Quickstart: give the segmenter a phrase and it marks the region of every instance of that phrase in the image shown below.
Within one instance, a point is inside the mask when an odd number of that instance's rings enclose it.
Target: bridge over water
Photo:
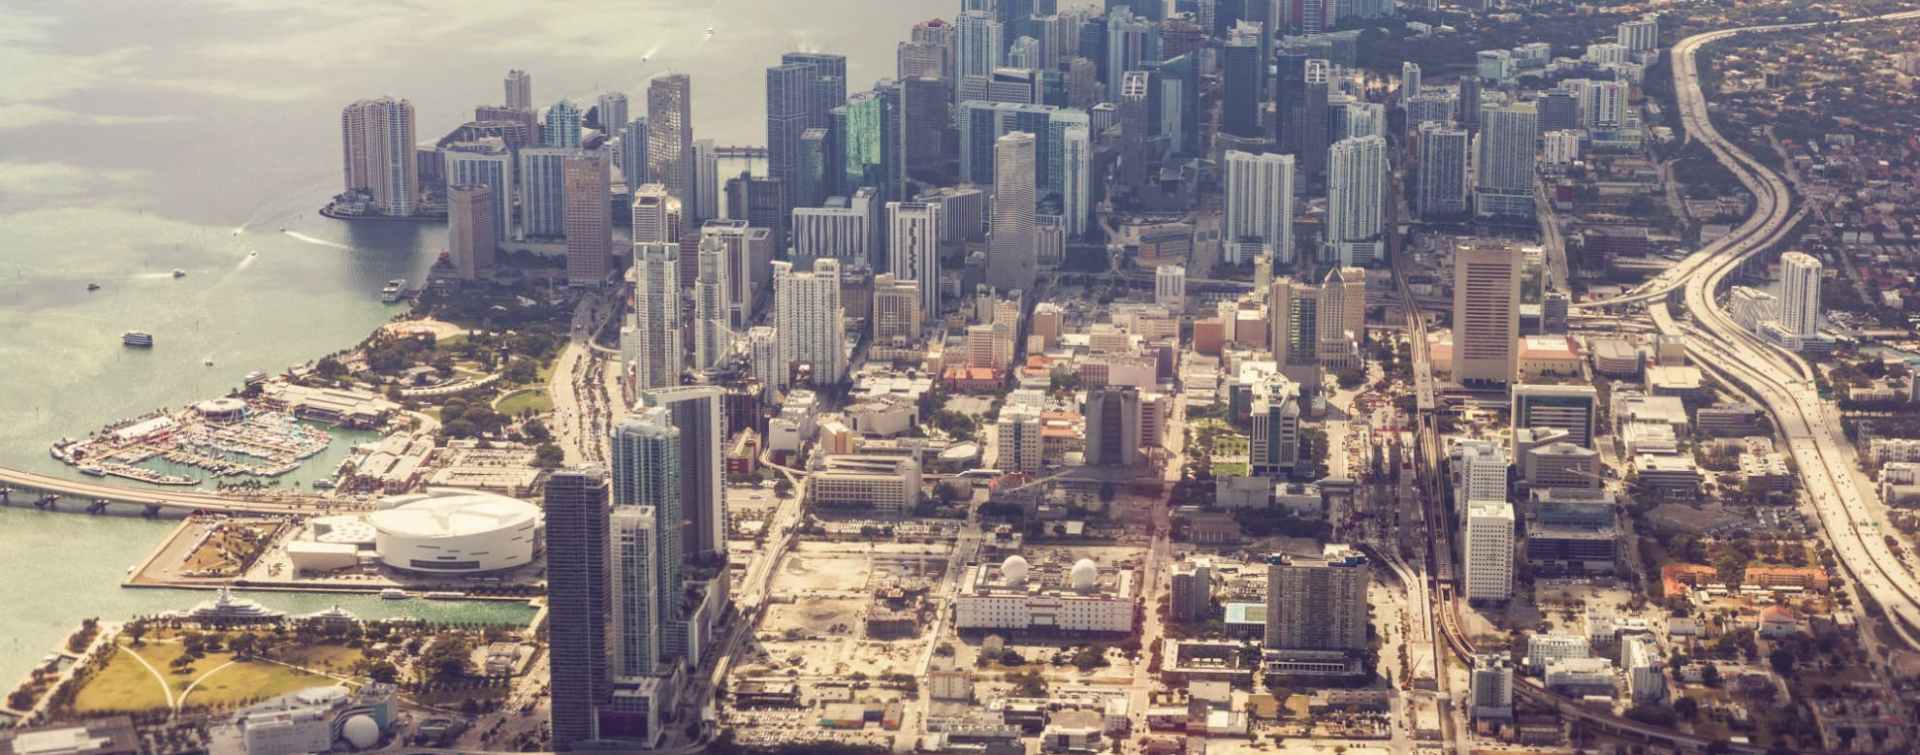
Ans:
[[[246,514],[306,514],[321,513],[344,502],[310,496],[293,495],[275,498],[253,498],[185,488],[175,490],[130,487],[57,477],[14,469],[0,467],[0,504],[12,505],[29,504],[42,509],[57,509],[63,505],[84,507],[89,513],[104,513],[111,506],[140,507],[144,516],[155,516],[166,511],[177,513],[200,511]]]

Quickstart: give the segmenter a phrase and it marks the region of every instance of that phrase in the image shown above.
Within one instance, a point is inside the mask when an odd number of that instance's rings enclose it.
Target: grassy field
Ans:
[[[502,415],[516,416],[522,412],[530,410],[537,412],[550,412],[553,408],[551,399],[543,387],[518,390],[502,398],[496,406],[496,411]]]
[[[169,690],[175,704],[215,705],[257,698],[267,698],[307,688],[333,685],[333,679],[268,663],[252,661],[234,662],[232,653],[208,653],[192,665],[177,672],[169,667],[173,659],[183,654],[185,648],[173,642],[150,642],[135,649],[122,640],[117,654],[78,691],[74,706],[77,713],[159,710],[168,708]],[[359,658],[358,650],[331,646],[297,648],[289,652],[287,661],[302,664],[332,661],[341,672]],[[136,659],[136,653],[158,671],[165,684]]]

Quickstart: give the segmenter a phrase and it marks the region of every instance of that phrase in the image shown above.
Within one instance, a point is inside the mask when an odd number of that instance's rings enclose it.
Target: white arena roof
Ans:
[[[441,538],[466,536],[509,529],[537,519],[540,509],[522,500],[485,492],[436,490],[423,494],[390,498],[383,502],[388,508],[370,514],[367,519],[377,530],[394,535],[417,538]]]

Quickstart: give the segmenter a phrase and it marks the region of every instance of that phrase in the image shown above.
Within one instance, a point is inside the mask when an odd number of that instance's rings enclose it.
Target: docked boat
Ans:
[[[285,613],[267,608],[252,600],[234,597],[229,588],[222,587],[214,600],[203,602],[188,612],[174,612],[177,616],[193,621],[212,624],[229,623],[252,623],[269,622],[284,618]]]
[[[381,291],[383,303],[393,303],[398,301],[405,296],[406,279],[395,279],[389,281]]]
[[[249,386],[264,382],[269,376],[264,370],[253,370],[246,374],[243,379],[244,383]]]
[[[466,593],[454,591],[435,591],[425,593],[424,598],[431,600],[459,600],[467,597]]]
[[[148,333],[139,331],[128,331],[123,334],[123,344],[127,346],[146,348],[154,346],[154,339],[152,335]]]
[[[102,477],[106,476],[107,472],[102,467],[91,465],[79,467],[79,471],[89,476]]]
[[[405,600],[410,597],[405,591],[397,588],[385,588],[379,592],[380,599],[389,600]]]

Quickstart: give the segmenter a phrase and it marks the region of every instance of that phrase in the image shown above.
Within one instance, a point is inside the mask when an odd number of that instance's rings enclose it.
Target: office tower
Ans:
[[[560,100],[548,108],[542,123],[541,138],[541,146],[553,148],[579,148],[581,144],[581,131],[583,123],[583,114],[574,104],[567,100]]]
[[[519,150],[520,205],[521,233],[523,237],[533,239],[558,239],[566,236],[566,162],[580,154],[579,149],[563,147],[538,147]]]
[[[1268,559],[1268,580],[1266,604],[1265,646],[1272,649],[1361,651],[1367,649],[1368,612],[1367,591],[1370,574],[1367,559],[1358,552],[1341,545],[1328,545],[1320,557],[1273,556]]]
[[[1019,104],[1042,104],[1042,91],[1041,72],[1032,68],[1003,67],[994,69],[989,79],[986,101]]]
[[[1532,102],[1488,108],[1482,115],[1485,121],[1479,134],[1475,137],[1477,149],[1475,192],[1475,211],[1481,217],[1531,218],[1535,214],[1533,182],[1535,170],[1537,130],[1537,115]]]
[[[1202,126],[1199,104],[1201,87],[1199,54],[1196,52],[1163,60],[1152,66],[1149,75],[1151,94],[1159,98],[1160,132],[1170,151],[1181,155],[1192,156],[1200,154],[1200,141]]]
[[[1131,467],[1141,463],[1140,400],[1138,390],[1132,387],[1105,387],[1088,390],[1084,413],[1086,424],[1085,458],[1087,466],[1116,466]]]
[[[896,78],[903,79],[931,78],[941,80],[951,90],[951,70],[949,66],[949,49],[935,44],[920,42],[902,41],[896,45]]]
[[[744,171],[739,176],[728,180],[726,190],[729,221],[736,221],[765,231],[775,248],[785,249],[791,219],[788,213],[787,186],[783,180],[756,176]]]
[[[931,78],[900,79],[896,85],[899,89],[899,132],[904,173],[911,175],[939,171],[942,167],[948,141],[946,135],[952,124],[952,88],[943,80]]]
[[[1318,311],[1319,295],[1315,287],[1282,275],[1273,280],[1266,292],[1269,325],[1268,348],[1280,366],[1318,364],[1317,349],[1319,340]]]
[[[1024,132],[1036,135],[1035,153],[1036,189],[1040,195],[1064,192],[1068,172],[1065,142],[1067,130],[1077,127],[1089,127],[1091,122],[1087,112],[1044,105],[976,101],[961,103],[958,109],[960,174],[962,182],[984,184],[994,181],[995,141],[1009,133]]]
[[[833,156],[829,129],[810,128],[803,132],[800,139],[800,153],[795,182],[787,186],[795,207],[818,207],[832,194],[831,188],[835,183],[833,174],[838,163]]]
[[[1090,129],[1084,126],[1073,126],[1063,131],[1061,160],[1064,171],[1060,188],[1062,200],[1062,213],[1066,235],[1077,237],[1086,234],[1091,220],[1093,205],[1093,148]]]
[[[1561,90],[1555,90],[1543,94],[1535,100],[1538,128],[1543,132],[1580,128],[1581,124],[1578,100],[1573,93]]]
[[[903,280],[890,273],[876,275],[874,283],[873,318],[873,336],[876,343],[887,344],[899,341],[910,343],[918,339],[923,323],[919,284],[912,280]]]
[[[648,159],[648,122],[645,116],[628,121],[621,129],[621,170],[623,182],[630,190],[649,182],[647,173]]]
[[[1657,49],[1659,32],[1657,16],[1650,14],[1638,19],[1620,23],[1617,28],[1616,42],[1630,51],[1636,52]]]
[[[1011,404],[1003,408],[995,424],[998,455],[995,460],[994,468],[1005,472],[1025,472],[1039,470],[1044,463],[1043,424],[1038,408],[1025,404]]]
[[[943,234],[941,205],[917,201],[913,202],[889,202],[886,206],[890,270],[897,279],[914,282],[920,292],[919,307],[926,318],[937,318],[940,313],[940,244]]]
[[[904,191],[904,165],[900,153],[901,145],[899,129],[900,96],[892,81],[881,81],[872,90],[852,95],[841,110],[835,110],[834,134],[839,137],[845,163],[838,185],[846,192],[862,186],[871,186],[878,190],[882,201],[898,200]]]
[[[1258,23],[1242,21],[1220,52],[1224,78],[1222,101],[1221,132],[1247,138],[1261,138],[1266,135],[1259,115],[1266,98],[1266,62],[1259,58],[1262,29]]]
[[[1163,265],[1155,269],[1155,303],[1176,314],[1184,310],[1186,301],[1185,268],[1180,265]]]
[[[1822,262],[1803,252],[1793,251],[1782,254],[1780,293],[1778,297],[1781,328],[1789,334],[1803,338],[1817,336],[1820,318]]]
[[[564,161],[564,224],[568,281],[574,285],[591,285],[603,282],[607,275],[612,242],[609,164],[602,152],[580,152]]]
[[[494,266],[494,255],[497,242],[493,235],[495,228],[494,213],[496,209],[491,187],[483,185],[452,185],[448,189],[449,225],[448,252],[458,277],[465,280],[471,280],[491,272]]]
[[[945,187],[920,194],[914,200],[935,205],[939,208],[939,225],[942,243],[986,241],[986,230],[988,226],[989,204],[987,194],[978,187],[964,184],[960,186]]]
[[[1470,131],[1479,128],[1481,97],[1480,79],[1473,75],[1465,75],[1460,78],[1456,100],[1459,124]]]
[[[1469,686],[1469,712],[1473,720],[1507,720],[1513,717],[1513,665],[1510,659],[1504,655],[1482,654],[1474,656]]]
[[[1580,159],[1581,132],[1575,130],[1567,129],[1548,131],[1543,134],[1542,162],[1549,167],[1564,169]]]
[[[698,658],[690,657],[678,597],[682,594],[685,581],[683,531],[687,511],[681,498],[683,465],[680,433],[667,410],[649,406],[619,421],[610,436],[613,512],[636,507],[650,508],[653,512],[651,554],[658,561],[654,594],[658,599],[655,628],[659,663],[698,662]],[[643,598],[638,595],[615,592],[616,626],[627,612],[618,608],[628,601]]]
[[[1511,429],[1516,432],[1521,429],[1565,431],[1569,442],[1591,449],[1599,432],[1598,395],[1593,385],[1514,385],[1511,391]]]
[[[1510,382],[1515,374],[1520,284],[1520,255],[1516,249],[1502,242],[1484,240],[1462,243],[1456,248],[1453,299],[1453,380],[1463,384]]]
[[[1448,452],[1448,463],[1456,509],[1463,525],[1471,504],[1479,502],[1503,502],[1507,500],[1509,461],[1501,445],[1493,440],[1464,439],[1454,443]]]
[[[611,624],[613,640],[611,671],[617,676],[644,676],[656,673],[661,658],[660,625],[666,603],[659,591],[662,584],[662,563],[656,550],[660,541],[657,507],[650,505],[621,505],[613,507],[609,520],[609,568],[612,596]]]
[[[1402,101],[1406,114],[1406,128],[1413,131],[1428,123],[1434,123],[1444,126],[1454,126],[1456,122],[1457,96],[1453,91],[1441,89],[1427,91]]]
[[[612,587],[609,569],[609,492],[604,469],[578,466],[553,473],[548,479],[543,497],[551,703],[551,722],[555,750],[570,751],[575,743],[595,739],[595,709],[605,701],[608,692],[609,634],[608,619]]]
[[[1467,210],[1469,137],[1466,130],[1442,123],[1429,122],[1420,124],[1418,177],[1415,205],[1420,219],[1439,219],[1464,214]]]
[[[639,363],[634,366],[638,387],[651,388],[679,385],[683,351],[681,341],[679,246],[678,242],[650,241],[634,243],[635,282],[634,303],[634,334],[641,342],[633,352],[639,356]]]
[[[1515,514],[1511,503],[1503,501],[1479,501],[1468,504],[1467,522],[1463,546],[1464,560],[1464,591],[1468,601],[1506,601],[1511,597],[1513,573],[1513,557]]]
[[[685,520],[683,531],[683,553],[689,562],[725,568],[726,560],[726,537],[729,529],[725,479],[725,441],[727,434],[727,390],[718,386],[702,385],[643,391],[638,404],[664,412],[678,432],[680,500]]]
[[[1249,471],[1255,477],[1278,478],[1290,476],[1299,460],[1300,420],[1299,385],[1284,377],[1274,376],[1254,386],[1249,411],[1251,430],[1249,437]]]
[[[1285,266],[1293,263],[1292,221],[1295,174],[1295,159],[1293,155],[1263,154],[1229,151],[1226,155],[1226,204],[1222,238],[1230,242],[1255,238],[1271,246],[1278,261]],[[1233,252],[1235,245],[1228,244],[1229,254],[1224,261],[1236,265],[1243,261]]]
[[[660,184],[645,184],[635,188],[631,208],[631,240],[636,244],[648,242],[678,242],[684,224],[681,217],[683,209],[679,200],[668,194],[665,186]]]
[[[1064,65],[1068,102],[1068,106],[1075,109],[1091,111],[1103,104],[1105,88],[1098,79],[1096,62],[1084,57],[1074,57]]]
[[[346,191],[366,191],[380,213],[390,216],[408,216],[414,212],[419,191],[415,158],[415,110],[409,101],[390,97],[357,100],[343,109],[341,122],[342,126],[344,176]]]
[[[1011,43],[1006,56],[1007,68],[1011,69],[1038,70],[1043,67],[1041,59],[1041,46],[1039,40],[1030,36],[1020,36]]]
[[[512,214],[513,167],[511,153],[502,140],[494,138],[471,142],[457,142],[443,147],[444,174],[449,185],[486,186],[493,194],[495,206],[493,214],[493,237],[498,244],[508,239]]]
[[[993,70],[1005,64],[1004,26],[989,13],[981,11],[968,11],[960,14],[956,21],[956,68],[955,85],[960,88],[957,92],[966,92],[968,80],[981,82],[978,86],[984,87]],[[956,101],[969,98],[956,94]]]
[[[1410,61],[1405,61],[1402,66],[1401,77],[1400,97],[1403,102],[1421,93],[1422,87],[1422,70],[1418,64]]]
[[[629,122],[629,100],[626,94],[621,92],[608,92],[599,95],[596,108],[599,127],[601,131],[611,133]]]
[[[1365,297],[1366,272],[1363,268],[1349,266],[1332,268],[1319,287],[1316,306],[1317,356],[1322,365],[1334,372],[1359,366],[1354,359],[1357,355],[1356,345],[1364,339],[1366,306]]]
[[[1319,182],[1325,175],[1329,142],[1328,98],[1330,83],[1330,62],[1322,59],[1308,59],[1303,64],[1303,89],[1295,113],[1294,125],[1298,133],[1298,144],[1301,156],[1301,172],[1309,185]]]
[[[845,102],[847,98],[847,83],[846,58],[842,55],[827,53],[788,52],[782,55],[782,65],[804,65],[813,68],[815,81],[811,98],[807,109],[812,120],[811,127],[829,127],[827,116],[831,109]]]
[[[1142,69],[1145,62],[1159,60],[1157,27],[1149,20],[1137,17],[1129,11],[1119,11],[1107,16],[1106,38],[1107,72],[1106,82],[1110,91],[1117,88],[1124,73]]]
[[[1187,563],[1175,567],[1170,573],[1169,593],[1170,601],[1170,619],[1181,622],[1192,622],[1201,621],[1209,617],[1212,609],[1212,591],[1211,568],[1205,563]]]
[[[1345,139],[1333,145],[1330,151],[1327,196],[1326,236],[1329,253],[1344,267],[1367,266],[1383,256],[1385,204],[1388,198],[1389,172],[1386,140],[1378,135]]]
[[[773,260],[775,247],[768,229],[749,225],[746,220],[710,220],[701,228],[702,244],[709,236],[720,244],[721,261],[725,264],[723,299],[727,308],[727,321],[731,329],[740,330],[748,326],[756,303],[772,283],[771,270],[767,265]]]
[[[710,138],[693,141],[692,157],[693,163],[692,189],[694,200],[693,204],[700,214],[689,217],[687,224],[701,223],[718,215],[720,210],[719,194],[718,149]]]
[[[1149,74],[1144,71],[1130,71],[1119,76],[1120,84],[1117,93],[1119,119],[1121,124],[1120,177],[1119,182],[1122,187],[1138,190],[1145,187],[1155,152],[1151,141],[1153,119],[1150,99]]]
[[[987,282],[1001,291],[1031,290],[1036,276],[1035,219],[1035,136],[1029,133],[1013,132],[999,138],[995,144],[995,172],[992,227],[988,259]]]
[[[692,139],[691,89],[690,78],[685,74],[661,74],[650,80],[648,90],[648,138],[647,171],[650,181],[664,184],[672,195],[681,199],[687,217],[700,217],[706,210],[696,205],[697,197],[692,193],[693,171],[691,163]]]
[[[812,107],[817,103],[816,91],[819,75],[814,65],[803,63],[790,63],[768,68],[766,72],[766,134],[768,154],[767,175],[795,183],[799,182],[802,148],[801,135],[810,128],[815,128]]]
[[[703,233],[700,237],[696,262],[697,272],[694,287],[694,318],[693,327],[695,354],[694,365],[695,369],[706,370],[718,365],[731,349],[731,324],[728,297],[730,289],[728,247],[720,235]]]
[[[506,107],[519,110],[532,110],[533,106],[531,76],[525,70],[513,69],[508,72],[504,81],[505,97],[504,103]]]
[[[783,261],[773,262],[775,309],[775,326],[778,338],[778,365],[783,367],[780,388],[789,385],[785,377],[797,364],[811,365],[814,386],[831,386],[841,381],[845,374],[844,313],[840,300],[841,268],[837,260],[823,259],[814,261],[812,272],[793,272],[791,263]]]
[[[911,44],[926,46],[944,53],[944,60],[939,77],[951,81],[957,76],[957,26],[939,18],[935,18],[914,24],[908,40]]]

